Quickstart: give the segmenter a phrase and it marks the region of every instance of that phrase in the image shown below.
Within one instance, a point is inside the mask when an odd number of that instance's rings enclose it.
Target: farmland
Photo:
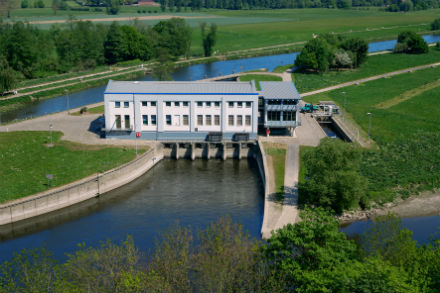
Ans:
[[[440,188],[440,153],[438,149],[440,142],[440,102],[440,85],[439,80],[440,68],[436,67],[375,81],[305,98],[308,101],[333,100],[343,106],[344,100],[342,91],[346,91],[347,101],[346,108],[350,116],[367,132],[369,127],[370,116],[366,114],[371,112],[371,136],[379,145],[379,150],[364,150],[361,173],[369,179],[369,197],[376,202],[386,202],[392,200],[397,194],[403,197],[425,190]]]

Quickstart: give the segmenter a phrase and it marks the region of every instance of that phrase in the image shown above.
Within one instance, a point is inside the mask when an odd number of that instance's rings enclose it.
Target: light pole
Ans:
[[[368,112],[367,114],[369,117],[369,122],[368,133],[368,137],[370,140],[371,128],[371,117],[372,113]]]
[[[69,115],[70,109],[70,103],[69,98],[68,89],[65,89],[66,94],[67,98],[67,109]]]

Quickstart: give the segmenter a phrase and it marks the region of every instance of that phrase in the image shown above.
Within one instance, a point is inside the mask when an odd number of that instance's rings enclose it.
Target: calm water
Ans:
[[[219,61],[206,64],[200,64],[183,67],[176,70],[172,75],[174,80],[181,81],[187,81],[196,80],[223,75],[227,75],[236,72],[266,68],[271,71],[276,67],[280,65],[291,64],[293,63],[298,53],[285,54],[248,58],[233,60]],[[67,110],[68,103],[71,108],[76,108],[86,105],[98,102],[103,101],[103,94],[105,86],[85,90],[75,93],[69,95],[69,103],[67,101],[67,96],[65,95],[46,100],[40,102],[36,102],[18,110],[11,111],[1,114],[0,122],[8,122],[17,119],[24,119],[48,114]],[[392,49],[397,41],[395,40],[387,41],[375,42],[369,43],[369,52],[374,52]],[[428,35],[424,37],[427,42],[432,43],[440,41],[440,35]],[[152,76],[148,75],[140,80],[152,80]]]
[[[74,251],[78,243],[84,242],[88,245],[98,245],[101,241],[109,238],[116,241],[124,240],[127,234],[132,235],[139,248],[146,250],[153,247],[155,237],[178,221],[182,225],[201,228],[223,216],[230,215],[233,220],[241,223],[254,237],[259,237],[262,222],[264,203],[264,195],[260,178],[254,160],[223,160],[198,160],[194,161],[184,160],[164,160],[149,172],[128,185],[82,204],[48,216],[41,217],[28,226],[16,228],[12,231],[0,231],[0,262],[10,258],[13,252],[26,248],[38,247],[44,244],[58,258],[63,259],[64,253]]]

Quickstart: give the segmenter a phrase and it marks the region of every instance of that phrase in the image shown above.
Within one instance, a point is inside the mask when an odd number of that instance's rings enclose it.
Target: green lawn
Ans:
[[[261,90],[259,82],[262,81],[282,81],[282,78],[278,76],[269,75],[255,74],[247,74],[249,75],[244,75],[240,76],[240,81],[248,81],[255,80],[256,84],[257,90]]]
[[[440,69],[438,67],[400,75],[390,78],[382,79],[325,93],[307,97],[306,101],[315,102],[322,100],[333,100],[342,106],[344,102],[344,96],[341,91],[346,91],[347,103],[347,110],[356,122],[368,133],[370,116],[366,114],[371,112],[371,136],[379,145],[379,150],[366,150],[363,160],[361,172],[369,179],[370,198],[380,202],[391,201],[395,196],[396,192],[403,197],[419,191],[440,188],[440,85],[432,87],[439,83]]]
[[[267,149],[267,155],[272,157],[272,159],[275,176],[275,182],[277,194],[282,195],[284,194],[284,178],[285,168],[286,150],[281,148],[277,148],[269,147]]]
[[[338,84],[367,77],[407,68],[426,64],[435,63],[440,61],[440,51],[436,48],[431,47],[429,53],[417,55],[415,54],[388,54],[369,56],[367,61],[358,68],[356,69],[340,71],[332,71],[323,74],[305,73],[301,73],[297,72],[293,74],[293,79],[296,87],[300,93],[308,92],[314,90],[327,87]]]
[[[87,108],[87,112],[83,113],[86,114],[104,114],[104,105],[100,105],[102,106],[98,106],[90,108],[84,107]],[[78,112],[71,113],[70,115],[77,116],[81,116],[80,111],[76,111]]]
[[[4,202],[40,192],[48,189],[46,174],[53,174],[53,187],[63,185],[103,170],[107,170],[132,160],[135,156],[135,149],[115,148],[104,146],[88,146],[60,140],[62,133],[53,131],[53,147],[46,147],[50,140],[50,132],[0,132],[0,175],[1,179],[0,184],[0,202]]]

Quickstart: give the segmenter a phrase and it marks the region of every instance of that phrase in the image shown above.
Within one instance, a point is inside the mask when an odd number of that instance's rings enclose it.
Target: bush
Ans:
[[[21,8],[28,8],[29,6],[28,1],[27,0],[23,0],[21,3]]]
[[[84,113],[88,112],[88,108],[86,107],[82,107],[80,110],[80,114],[84,114]]]
[[[44,2],[42,0],[38,0],[36,3],[36,4],[38,8],[44,8],[45,6]]]
[[[436,43],[436,48],[439,49],[440,49],[440,41]]]
[[[437,19],[432,22],[434,23],[431,23],[431,30],[440,30],[440,18]]]
[[[400,33],[398,36],[397,44],[396,44],[394,49],[394,53],[399,53],[418,54],[427,53],[429,50],[428,44],[426,42],[421,36],[412,31],[407,31]]]

